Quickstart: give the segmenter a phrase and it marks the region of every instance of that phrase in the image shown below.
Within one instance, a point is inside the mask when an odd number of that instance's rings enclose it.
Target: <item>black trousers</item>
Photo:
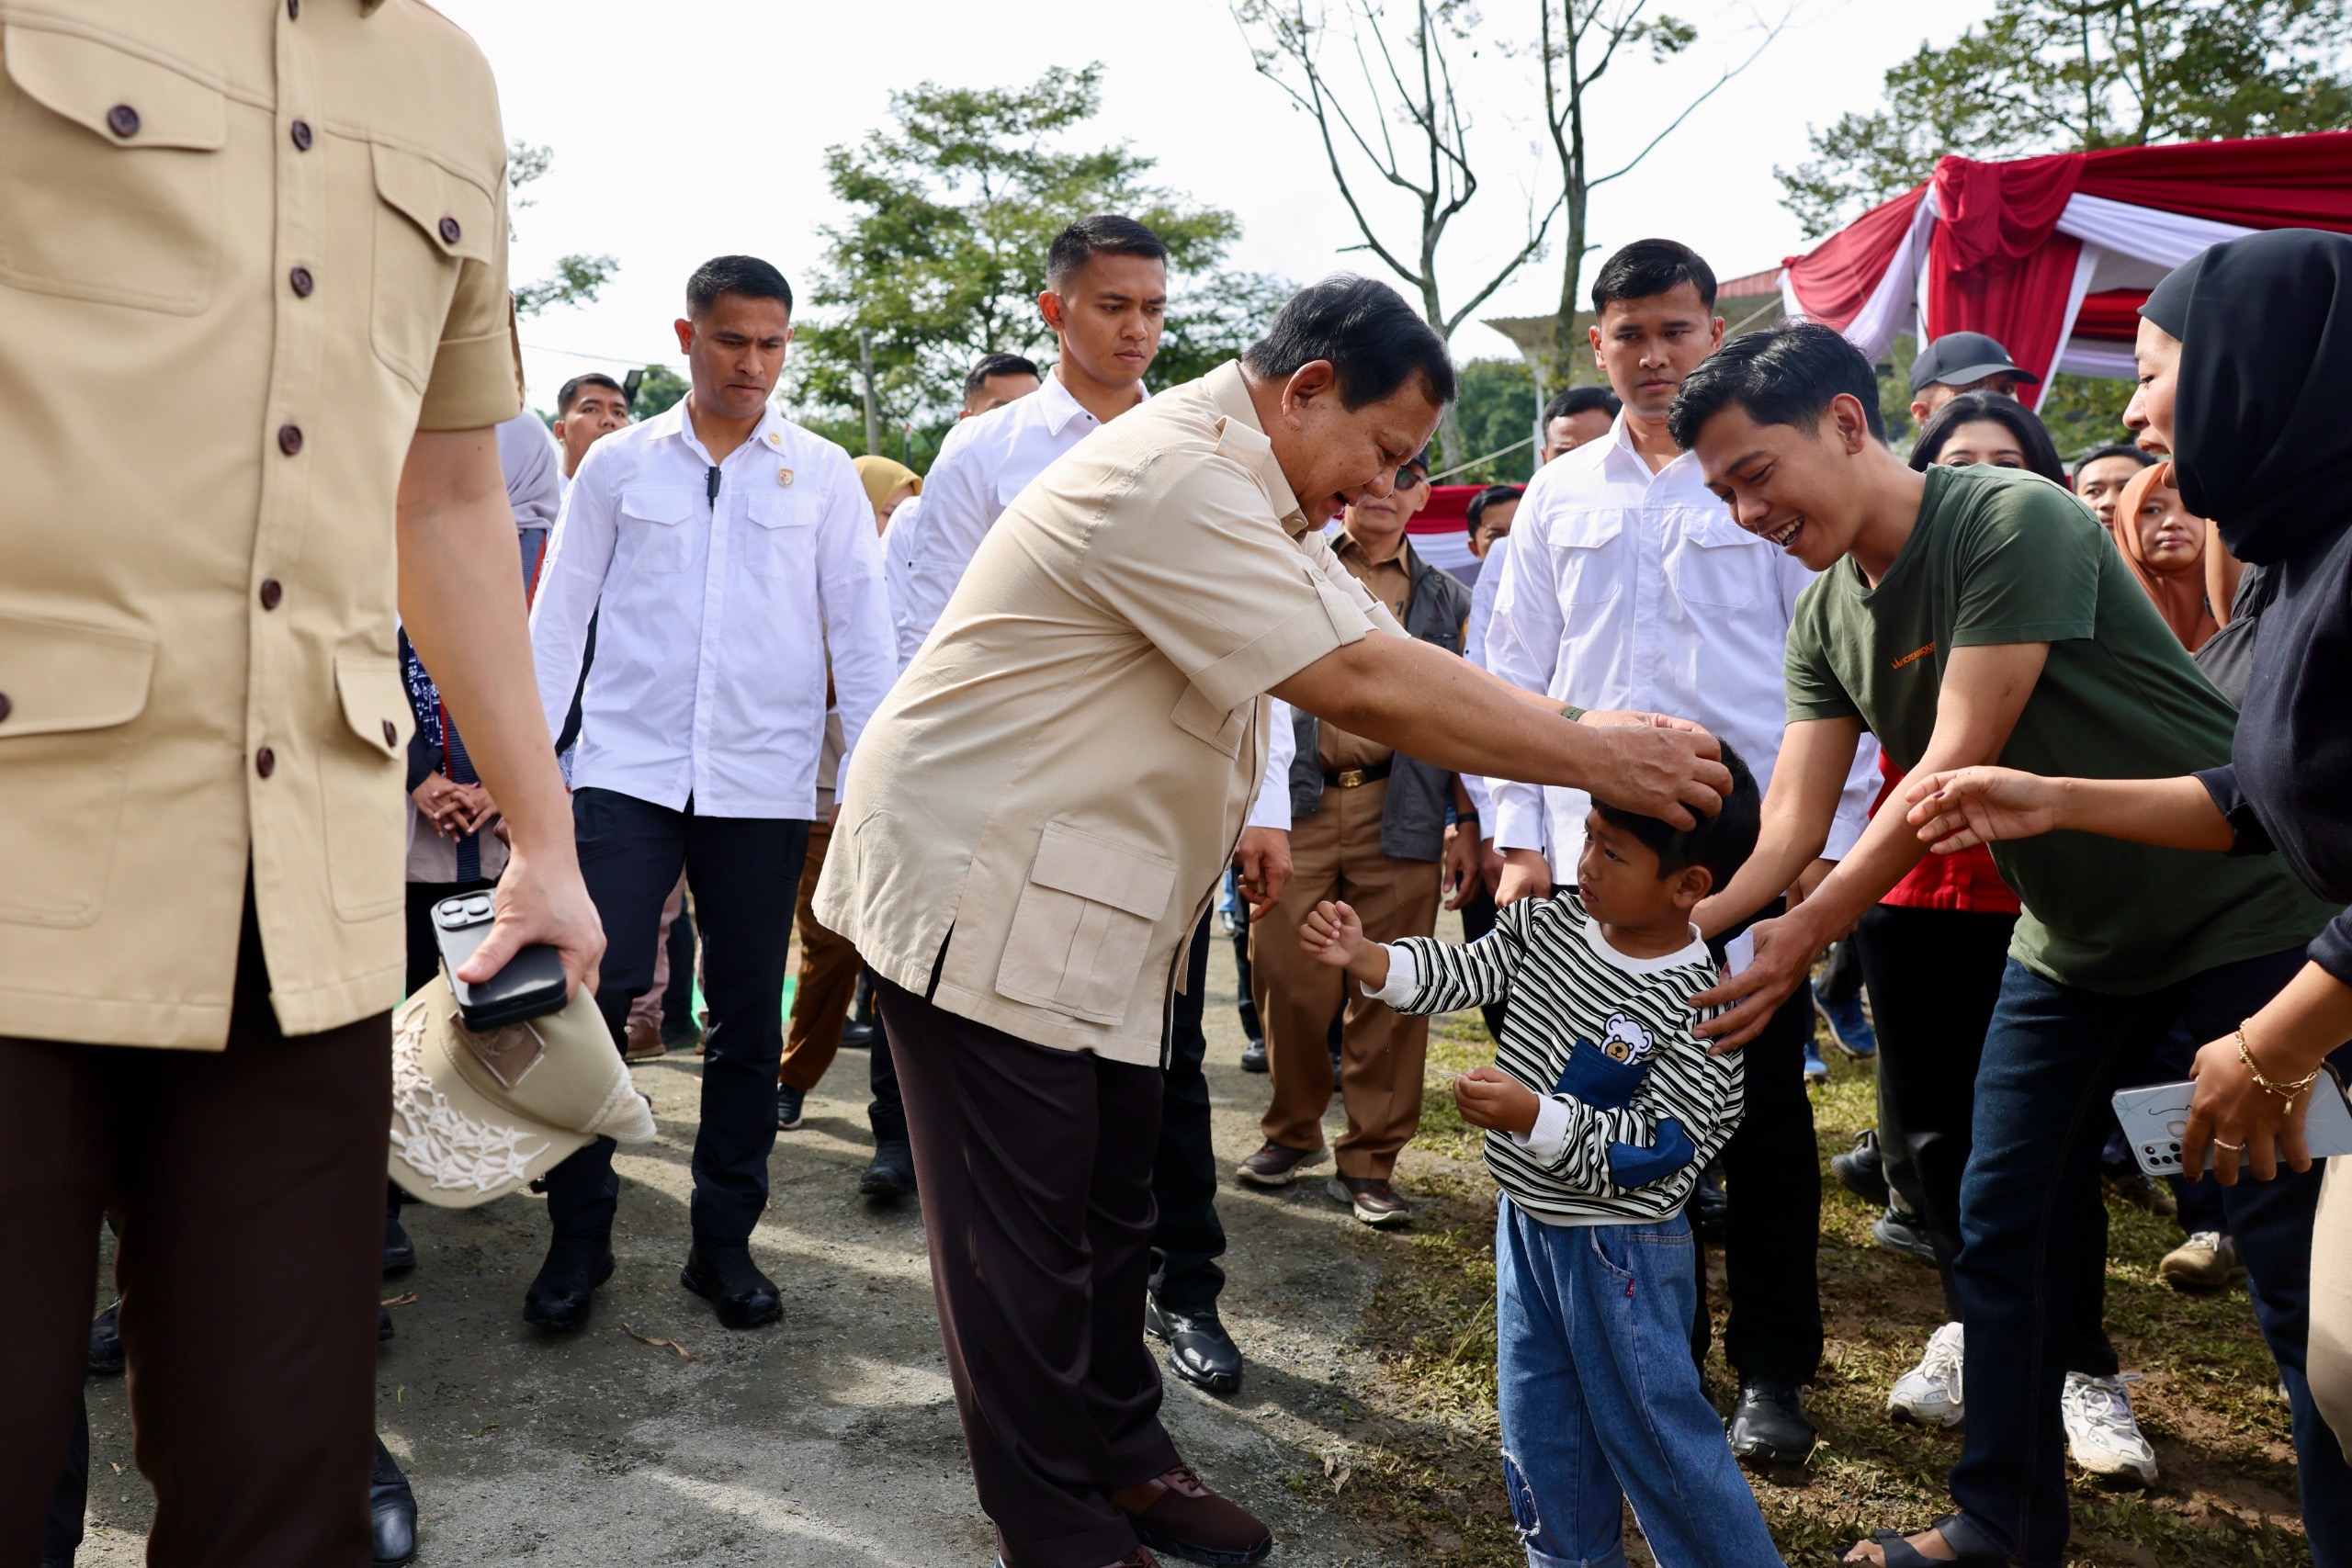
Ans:
[[[682,1028],[692,1022],[695,966],[696,938],[691,899],[685,901],[673,922],[668,940],[669,978],[662,1000],[662,1028],[666,1033]]]
[[[440,967],[439,949],[431,915],[432,907],[446,897],[494,888],[495,881],[487,879],[453,883],[409,883],[406,886],[405,932],[406,993],[412,996],[435,977]]]
[[[1476,942],[1491,931],[1496,922],[1498,912],[1491,889],[1482,886],[1477,895],[1464,902],[1460,910],[1465,942]],[[1506,1013],[1506,1004],[1499,1001],[1482,1005],[1479,1010],[1491,1037],[1498,1042]]]
[[[1159,1134],[1154,1163],[1153,1188],[1158,1215],[1153,1238],[1151,1293],[1166,1309],[1198,1314],[1215,1309],[1226,1276],[1217,1262],[1227,1244],[1215,1204],[1218,1174],[1212,1142],[1210,1098],[1203,1071],[1206,1044],[1204,1028],[1205,979],[1211,932],[1208,916],[1196,928],[1189,950],[1186,988],[1173,998]]]
[[[1854,934],[1880,1041],[1877,1084],[1881,1145],[1891,1166],[1899,1157],[1913,1178],[1917,1218],[1935,1252],[1948,1321],[1962,1321],[1961,1304],[1953,1267],[1961,1247],[1960,1182],[1971,1151],[1975,1084],[2017,917],[2010,914],[1877,905],[1862,916]],[[2118,1359],[2102,1328],[2108,1213],[2094,1183],[2079,1213],[2081,1244],[2072,1255],[2067,1371],[2114,1376]]]
[[[79,1424],[102,1212],[120,1214],[117,1272],[137,1462],[156,1491],[147,1561],[169,1568],[365,1568],[372,1541],[368,1513],[390,1074],[389,1012],[320,1033],[289,1037],[279,1032],[248,897],[225,1051],[166,1050],[0,1039],[0,1253],[11,1273],[0,1298],[0,1564],[36,1562]]]
[[[693,1169],[692,1229],[696,1235],[719,1243],[744,1243],[764,1208],[768,1190],[767,1163],[775,1136],[774,1088],[782,1050],[782,999],[787,942],[809,824],[806,820],[716,818],[660,807],[615,791],[585,787],[572,796],[582,878],[603,922],[607,943],[595,1001],[619,1050],[630,1005],[651,986],[661,909],[684,870],[700,919],[704,986],[710,1010]],[[595,1231],[611,1224],[619,1190],[611,1139],[598,1139],[550,1170],[546,1179],[550,1222],[559,1232]]]
[[[1808,1383],[1818,1369],[1824,1340],[1816,1268],[1820,1204],[1819,1156],[1804,1074],[1804,1050],[1814,1034],[1815,1016],[1808,988],[1801,985],[1744,1051],[1744,1116],[1721,1155],[1729,1204],[1724,1246],[1729,1311],[1724,1337],[1725,1359],[1741,1376],[1797,1384]],[[1703,1248],[1693,1248],[1699,1280],[1699,1307],[1693,1324],[1693,1352],[1702,1360],[1713,1330],[1708,1314]],[[1782,911],[1777,900],[1753,918],[1770,919]]]
[[[1236,925],[1230,938],[1236,967],[1238,994],[1237,1010],[1245,1038],[1253,1044],[1261,1047],[1264,1043],[1263,1027],[1255,1002],[1249,953],[1250,933],[1247,901],[1240,903],[1236,915]]]
[[[1180,1461],[1159,1419],[1160,1377],[1141,1332],[1155,1217],[1151,1179],[1163,1097],[1160,1071],[1083,1053],[1046,1048],[943,1010],[921,997],[877,977],[876,996],[903,1086],[944,1351],[981,1505],[994,1523],[1006,1568],[1102,1568],[1136,1549],[1133,1528],[1107,1494],[1161,1474]]]

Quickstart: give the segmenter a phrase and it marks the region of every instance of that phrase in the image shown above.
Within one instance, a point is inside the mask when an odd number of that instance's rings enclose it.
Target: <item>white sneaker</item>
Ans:
[[[2062,1415],[2074,1461],[2106,1485],[2127,1488],[2154,1484],[2159,1470],[2152,1449],[2137,1425],[2124,1384],[2138,1381],[2138,1373],[2118,1378],[2098,1378],[2069,1371],[2062,1393]]]
[[[1918,1365],[1900,1377],[1890,1391],[1887,1405],[1890,1416],[1896,1422],[1948,1427],[1959,1425],[1963,1421],[1963,1325],[1952,1321],[1933,1331]]]

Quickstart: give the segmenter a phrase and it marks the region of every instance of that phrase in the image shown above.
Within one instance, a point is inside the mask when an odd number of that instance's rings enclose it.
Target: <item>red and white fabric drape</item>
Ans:
[[[1866,213],[1804,255],[1788,258],[1781,280],[1787,314],[1832,324],[1876,360],[1905,330],[1930,338],[1961,329],[1984,332],[2001,343],[2018,364],[2047,378],[2052,370],[2129,378],[2139,305],[2165,274],[2212,244],[2259,230],[2304,226],[2352,233],[2352,130],[2301,136],[2110,149],[1995,163],[1948,155],[1928,182]]]

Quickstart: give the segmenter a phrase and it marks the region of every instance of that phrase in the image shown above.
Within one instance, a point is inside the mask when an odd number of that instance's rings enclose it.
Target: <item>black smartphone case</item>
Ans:
[[[457,977],[457,971],[488,934],[490,919],[463,914],[455,928],[444,923],[445,911],[462,910],[467,900],[455,897],[435,907],[434,931],[450,987],[465,1028],[475,1032],[484,1032],[561,1010],[567,1002],[565,978],[559,953],[549,945],[532,945],[522,950],[491,980],[469,986]]]

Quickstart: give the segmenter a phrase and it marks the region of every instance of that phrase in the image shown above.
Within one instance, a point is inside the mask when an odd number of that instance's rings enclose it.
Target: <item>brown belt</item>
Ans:
[[[1347,789],[1351,789],[1390,777],[1394,759],[1366,767],[1323,771],[1323,778],[1326,785]]]

